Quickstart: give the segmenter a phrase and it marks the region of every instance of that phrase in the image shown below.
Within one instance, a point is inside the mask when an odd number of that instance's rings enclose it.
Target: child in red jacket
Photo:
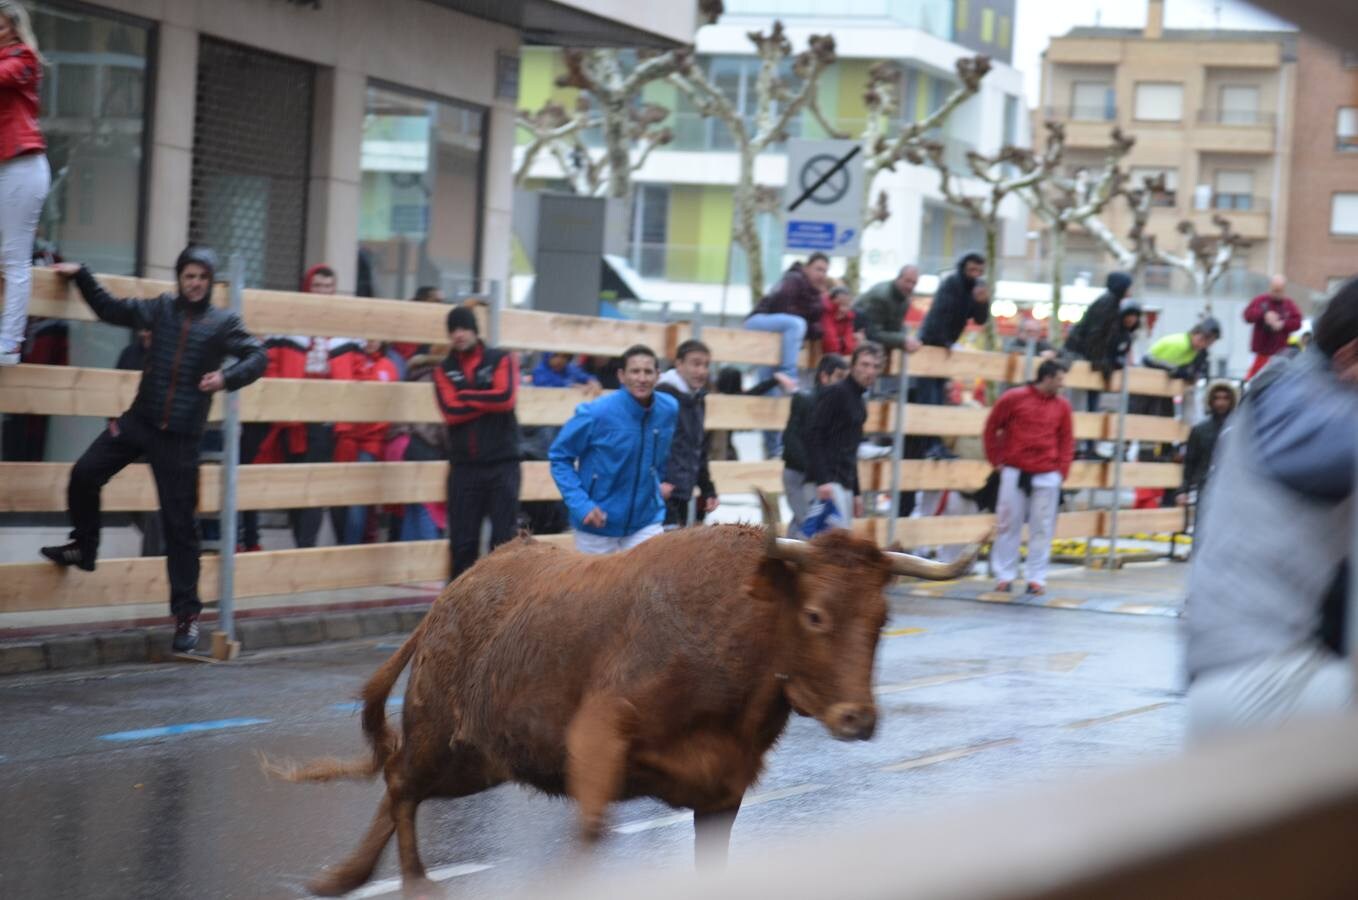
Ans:
[[[847,287],[836,285],[822,301],[823,312],[821,322],[823,352],[851,356],[857,344],[855,332],[855,315],[852,308],[853,296]]]

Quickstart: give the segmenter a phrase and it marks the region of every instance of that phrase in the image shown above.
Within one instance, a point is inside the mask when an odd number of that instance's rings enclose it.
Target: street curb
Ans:
[[[164,662],[172,658],[170,650],[171,625],[157,628],[138,628],[111,630],[92,634],[42,636],[0,643],[0,676],[48,671],[66,671],[118,664]],[[422,603],[397,607],[273,617],[250,617],[237,620],[237,637],[244,651],[305,645],[398,634],[410,631],[420,623],[431,604]],[[216,622],[204,622],[201,629],[198,650],[202,654],[210,649]]]

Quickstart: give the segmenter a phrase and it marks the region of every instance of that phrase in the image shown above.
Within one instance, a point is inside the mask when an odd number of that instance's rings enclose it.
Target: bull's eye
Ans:
[[[815,631],[823,631],[827,630],[826,618],[820,610],[814,609],[805,609],[803,613],[805,623],[808,629]]]

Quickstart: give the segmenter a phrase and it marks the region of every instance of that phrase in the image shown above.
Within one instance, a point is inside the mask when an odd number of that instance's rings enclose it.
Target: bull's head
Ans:
[[[778,538],[774,506],[760,493],[767,533],[765,557],[760,570],[763,592],[784,606],[780,621],[778,677],[784,680],[784,694],[796,712],[816,718],[839,740],[867,740],[874,734],[877,716],[872,687],[874,661],[880,634],[888,619],[884,588],[896,574],[942,581],[957,577],[970,567],[974,553],[948,566],[903,553],[881,551],[874,543],[842,530],[826,531],[808,542]]]

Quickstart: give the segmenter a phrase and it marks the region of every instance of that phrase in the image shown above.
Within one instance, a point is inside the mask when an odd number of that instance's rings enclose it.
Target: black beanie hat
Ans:
[[[218,264],[216,254],[209,248],[204,246],[190,245],[183,250],[176,261],[175,268],[176,276],[181,275],[184,269],[190,264],[199,264],[208,270],[209,279],[214,281]]]
[[[476,318],[472,309],[462,306],[457,306],[450,310],[447,317],[447,329],[449,333],[461,329],[467,329],[479,335],[479,330]]]

